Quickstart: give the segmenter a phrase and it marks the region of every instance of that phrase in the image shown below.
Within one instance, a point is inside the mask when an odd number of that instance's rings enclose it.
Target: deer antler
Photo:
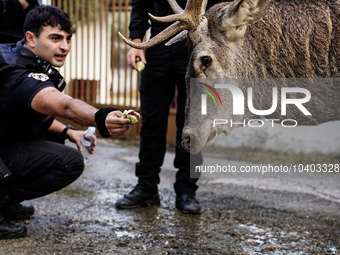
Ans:
[[[184,12],[184,11],[178,4],[175,0],[168,0],[168,2],[174,12],[174,13],[179,14]]]
[[[176,34],[184,30],[192,30],[196,28],[202,20],[205,12],[208,0],[188,0],[188,1],[184,10],[173,0],[168,0],[171,7],[176,14],[171,15],[164,17],[156,17],[150,14],[148,15],[154,20],[160,22],[175,22],[156,36],[145,42],[139,43],[135,43],[131,41],[126,38],[119,32],[118,33],[122,40],[130,46],[139,49],[146,49],[156,45]]]

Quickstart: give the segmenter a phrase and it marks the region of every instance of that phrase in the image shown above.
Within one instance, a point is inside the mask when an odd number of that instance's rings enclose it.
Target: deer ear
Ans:
[[[230,35],[234,34],[235,37],[241,36],[245,33],[245,29],[247,25],[251,24],[259,20],[263,16],[268,5],[269,0],[237,0],[223,9],[223,17],[222,26],[224,30],[228,31]]]

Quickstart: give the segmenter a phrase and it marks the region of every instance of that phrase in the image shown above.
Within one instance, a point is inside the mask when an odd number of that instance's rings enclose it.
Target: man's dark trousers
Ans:
[[[171,46],[164,46],[164,43],[146,50],[146,58],[147,62],[145,70],[141,73],[141,82],[140,86],[142,125],[140,134],[141,138],[139,157],[140,161],[136,165],[136,175],[138,178],[138,186],[149,193],[154,193],[158,192],[157,186],[160,181],[159,175],[161,167],[163,163],[166,150],[166,135],[168,123],[169,109],[174,97],[177,87],[177,95],[176,102],[177,108],[176,123],[177,127],[176,140],[176,150],[174,164],[175,168],[179,169],[176,175],[176,181],[174,185],[175,191],[177,195],[185,193],[188,194],[194,194],[198,187],[196,184],[198,178],[190,178],[190,157],[196,157],[201,164],[201,154],[191,155],[181,146],[181,136],[184,123],[184,113],[186,97],[185,75],[189,57],[187,50],[187,46],[183,43],[176,43]]]
[[[1,188],[6,190],[10,195],[12,199],[19,202],[44,196],[61,189],[65,187],[77,179],[82,173],[84,169],[84,163],[82,154],[76,149],[62,144],[44,140],[33,140],[27,141],[14,142],[9,145],[0,147],[0,155],[12,173],[12,176],[1,183]]]

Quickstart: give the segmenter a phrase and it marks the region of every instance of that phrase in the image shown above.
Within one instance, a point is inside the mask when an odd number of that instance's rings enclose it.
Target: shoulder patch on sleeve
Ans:
[[[27,76],[30,77],[31,77],[37,80],[39,80],[43,82],[48,80],[49,79],[48,75],[47,75],[43,73],[31,73]]]

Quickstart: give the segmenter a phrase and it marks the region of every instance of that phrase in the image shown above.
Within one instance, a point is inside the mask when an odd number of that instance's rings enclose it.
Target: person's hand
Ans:
[[[25,0],[18,0],[18,1],[21,5],[23,10],[27,9],[29,5],[29,3]]]
[[[122,112],[120,111],[111,111],[107,116],[105,120],[105,124],[107,129],[111,136],[118,136],[122,135],[129,129],[130,125],[130,120],[128,119],[123,119],[122,116]]]
[[[81,139],[85,131],[85,130],[83,131],[79,130],[75,130],[69,129],[67,132],[68,139],[72,142],[76,143],[77,147],[80,152],[84,151],[83,150],[81,142]],[[97,137],[94,135],[93,135],[95,139],[94,142],[94,146],[92,146],[90,153],[90,154],[94,154],[93,153],[97,144]]]
[[[127,59],[128,63],[132,68],[137,70],[136,61],[136,57],[139,57],[141,62],[142,61],[145,65],[147,63],[145,58],[145,54],[143,50],[132,48],[131,47],[127,54]],[[138,43],[142,42],[141,41],[140,39],[134,39],[131,41]]]

